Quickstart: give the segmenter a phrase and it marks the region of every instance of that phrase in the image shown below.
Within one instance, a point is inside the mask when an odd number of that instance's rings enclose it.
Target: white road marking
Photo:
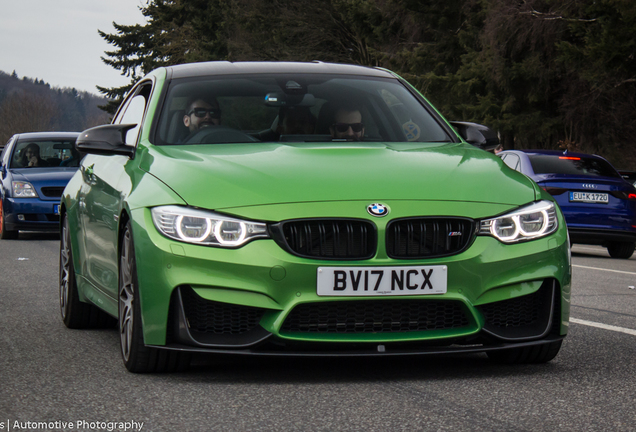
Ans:
[[[574,249],[581,250],[585,250],[589,251],[605,253],[607,254],[607,252],[605,248],[595,248],[587,247],[575,246]]]
[[[636,275],[636,272],[621,271],[617,270],[608,269],[592,267],[577,265],[572,264],[572,268],[573,267],[596,270],[612,272],[619,273],[634,275]]]
[[[624,333],[636,336],[636,330],[619,327],[605,324],[573,318],[570,318],[570,322],[603,329]]]

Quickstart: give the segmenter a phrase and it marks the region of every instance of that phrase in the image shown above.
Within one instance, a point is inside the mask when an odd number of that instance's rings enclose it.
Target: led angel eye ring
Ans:
[[[206,225],[205,231],[203,235],[199,237],[191,237],[184,235],[184,234],[181,228],[181,223],[185,215],[178,215],[175,222],[177,234],[183,239],[200,242],[207,238],[211,231],[211,225],[209,219],[200,218],[205,221]]]

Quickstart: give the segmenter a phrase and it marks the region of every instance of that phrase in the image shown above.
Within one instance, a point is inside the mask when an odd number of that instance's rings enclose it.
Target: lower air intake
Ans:
[[[379,300],[377,301],[348,301],[313,303],[302,304],[295,307],[285,321],[281,330],[286,333],[381,333],[455,329],[469,326],[469,320],[460,302],[451,301],[427,300]]]

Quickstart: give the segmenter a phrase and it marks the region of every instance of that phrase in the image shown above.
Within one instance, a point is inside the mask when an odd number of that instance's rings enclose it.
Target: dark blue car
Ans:
[[[19,230],[32,231],[59,231],[59,208],[60,198],[66,185],[78,168],[82,156],[75,148],[75,142],[79,134],[75,132],[39,132],[13,135],[4,148],[0,160],[0,176],[2,183],[0,205],[0,239],[17,238]]]
[[[625,180],[608,161],[596,155],[542,150],[511,150],[498,153],[506,165],[528,176],[556,199],[565,217],[571,243],[599,245],[606,247],[611,257],[627,259],[631,257],[635,249],[636,241],[636,188]]]

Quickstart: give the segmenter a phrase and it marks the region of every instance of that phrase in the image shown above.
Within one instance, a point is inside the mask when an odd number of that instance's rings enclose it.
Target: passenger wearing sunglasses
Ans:
[[[335,112],[334,121],[330,128],[332,139],[352,141],[363,141],[365,130],[362,121],[362,117],[360,112],[358,109],[346,107],[341,107]]]
[[[210,102],[197,98],[188,103],[185,114],[183,118],[184,125],[189,129],[191,133],[194,133],[201,129],[201,128],[220,124],[221,112],[218,102],[214,99],[209,101]]]

